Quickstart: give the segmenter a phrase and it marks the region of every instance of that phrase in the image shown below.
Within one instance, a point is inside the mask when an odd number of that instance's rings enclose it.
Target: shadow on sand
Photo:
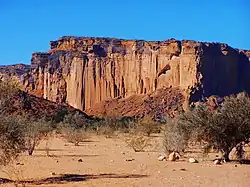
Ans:
[[[45,155],[32,155],[35,157],[52,157],[56,158],[71,157],[97,157],[102,155],[85,155],[81,154],[79,155],[71,154],[73,155],[68,154],[64,155],[58,155],[50,154],[49,156]]]
[[[117,174],[109,173],[106,173],[102,174],[88,174],[84,175],[76,174],[63,174],[55,175],[55,176],[42,179],[34,180],[25,180],[15,181],[4,178],[0,178],[0,184],[11,184],[9,183],[18,184],[30,184],[34,185],[53,184],[60,184],[72,182],[78,182],[85,181],[91,179],[114,178],[128,179],[133,178],[139,178],[148,177],[148,175],[132,174]]]

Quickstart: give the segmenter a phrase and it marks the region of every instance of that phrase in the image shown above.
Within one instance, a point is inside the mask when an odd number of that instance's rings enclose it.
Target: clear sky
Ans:
[[[30,63],[31,55],[35,51],[44,52],[49,49],[49,41],[58,39],[59,37],[67,35],[76,36],[92,36],[115,37],[127,39],[164,40],[169,38],[184,39],[226,43],[236,48],[250,49],[250,0],[125,0],[121,1],[117,0],[0,0],[0,64]]]

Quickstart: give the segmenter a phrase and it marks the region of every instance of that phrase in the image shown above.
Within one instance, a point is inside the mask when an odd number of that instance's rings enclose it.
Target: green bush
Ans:
[[[59,109],[53,117],[52,116],[52,121],[56,122],[54,123],[59,123],[63,121],[66,115],[68,115],[68,110],[66,109],[60,109],[60,111]]]
[[[45,119],[39,119],[41,120],[31,121],[26,120],[25,131],[25,144],[29,155],[32,155],[34,150],[36,146],[38,146],[41,141],[45,139],[52,130],[50,122],[43,120]]]
[[[63,124],[67,124],[67,126],[71,126],[72,129],[85,129],[85,131],[88,125],[88,121],[85,118],[85,117],[81,115],[81,114],[77,112],[78,113],[70,114],[65,115],[63,122]]]
[[[178,149],[178,147],[185,147],[188,141],[193,141],[201,143],[205,143],[205,151],[208,152],[212,147],[218,150],[222,153],[223,157],[226,161],[229,161],[229,154],[233,148],[237,146],[242,142],[248,142],[250,137],[250,98],[244,93],[239,93],[241,94],[226,97],[222,105],[215,111],[211,111],[205,105],[200,105],[195,108],[191,111],[188,111],[177,119],[175,124],[173,128],[170,128],[170,134],[176,134],[176,136],[165,136],[165,141],[167,139],[176,138],[184,141],[179,141],[181,145],[174,145],[175,149]],[[168,140],[166,141],[170,142],[173,140]],[[242,151],[241,148],[237,150]],[[178,142],[177,140],[172,142]]]
[[[63,138],[67,140],[69,142],[74,144],[75,146],[79,146],[79,143],[85,141],[87,137],[85,129],[81,128],[73,128],[70,124],[64,123],[66,124],[63,124],[61,131]]]
[[[63,122],[60,125],[60,131],[62,135],[68,142],[73,143],[77,146],[79,145],[79,143],[85,140],[87,136],[86,135],[86,131],[89,124],[88,120],[86,120],[86,118],[79,113],[74,113],[76,114],[71,114],[65,115]]]
[[[0,165],[6,165],[15,160],[19,155],[21,153],[25,151],[25,137],[24,124],[22,119],[14,117],[8,117],[0,116]]]
[[[136,119],[138,120],[134,123],[134,127],[130,130],[140,132],[149,137],[152,133],[156,133],[159,132],[161,127],[160,124],[147,117],[140,119]]]

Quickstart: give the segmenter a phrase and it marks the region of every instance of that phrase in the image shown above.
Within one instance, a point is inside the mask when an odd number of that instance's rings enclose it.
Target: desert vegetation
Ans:
[[[1,115],[0,118],[0,165],[6,165],[8,164],[17,158],[19,154],[25,151],[25,133],[23,130],[24,124],[22,119],[13,117],[11,118]]]
[[[243,150],[242,145],[249,142],[250,134],[250,98],[244,93],[240,93],[240,94],[227,97],[221,106],[215,111],[210,110],[207,106],[203,105],[199,105],[191,110],[184,113],[170,123],[166,125],[166,128],[164,136],[164,144],[167,151],[184,151],[190,142],[201,143],[199,144],[203,145],[204,152],[208,153],[212,148],[216,149],[222,153],[223,157],[226,161],[229,161],[229,155],[233,148],[237,148],[237,156],[242,157],[244,151]]]
[[[123,138],[128,148],[136,152],[141,152],[153,150],[156,143],[154,142],[155,136],[162,137],[162,142],[167,156],[172,152],[182,155],[186,155],[186,150],[192,145],[199,146],[207,155],[212,149],[221,152],[223,160],[229,161],[229,154],[234,149],[239,160],[243,159],[245,152],[244,145],[250,142],[250,99],[248,95],[244,93],[225,97],[224,102],[215,110],[211,110],[206,104],[202,103],[185,112],[173,119],[169,118],[161,122],[157,122],[147,116],[143,118],[133,118],[129,117],[115,118],[88,118],[79,112],[70,113],[66,110],[62,109],[58,110],[52,117],[37,118],[21,113],[18,115],[8,114],[16,100],[15,98],[19,91],[18,86],[10,81],[8,83],[0,82],[0,165],[5,166],[13,164],[20,155],[32,155],[38,146],[45,140],[50,139],[52,135],[58,137],[71,144],[78,147],[93,135],[99,135],[109,139],[112,138],[119,138],[118,135],[123,134]],[[49,156],[49,148],[46,148],[47,152],[47,156]]]
[[[35,120],[31,120],[25,119],[25,126],[23,129],[25,132],[25,138],[26,148],[28,152],[29,155],[32,155],[34,151],[34,150],[40,143],[42,141],[49,137],[49,135],[52,131],[51,125],[51,122],[44,119]]]

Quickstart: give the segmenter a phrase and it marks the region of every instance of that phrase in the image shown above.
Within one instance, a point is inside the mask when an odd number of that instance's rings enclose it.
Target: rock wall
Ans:
[[[232,48],[225,44],[213,43],[206,43],[191,41],[178,41],[174,39],[160,42],[150,42],[137,40],[124,40],[109,38],[66,37],[65,37],[61,37],[58,41],[54,41],[50,42],[51,48],[47,53],[35,53],[32,55],[31,68],[31,73],[24,78],[25,88],[32,93],[43,97],[47,99],[61,103],[67,103],[76,108],[83,110],[90,108],[101,101],[114,98],[125,98],[132,95],[147,94],[152,92],[159,88],[168,87],[176,87],[183,91],[187,102],[199,100],[204,96],[217,95],[222,96],[242,91],[250,91],[250,72],[248,51],[241,51]]]

